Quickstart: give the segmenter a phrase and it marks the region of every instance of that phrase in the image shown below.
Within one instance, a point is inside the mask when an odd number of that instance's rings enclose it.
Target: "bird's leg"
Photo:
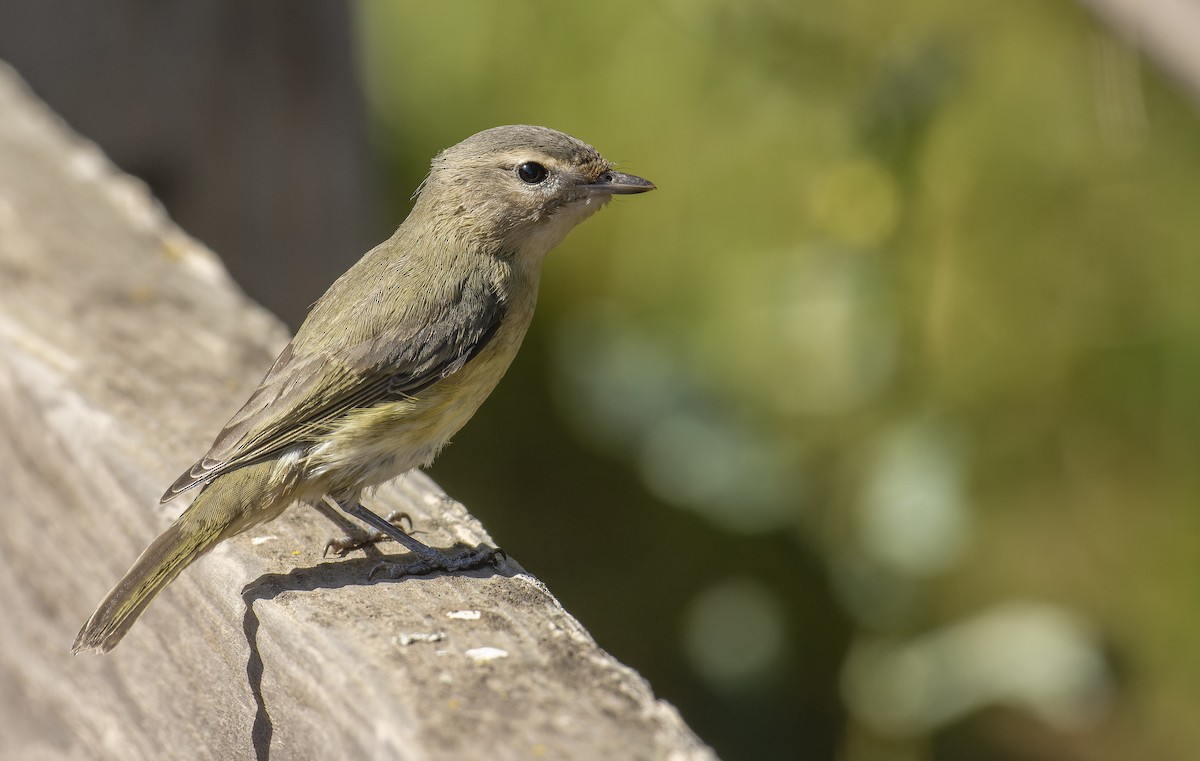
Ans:
[[[491,562],[503,553],[495,547],[468,548],[460,552],[450,555],[422,543],[391,522],[382,518],[364,507],[356,500],[349,500],[343,505],[327,494],[322,500],[328,507],[340,509],[347,514],[358,519],[402,545],[416,556],[416,560],[404,563],[382,562],[370,572],[370,578],[381,574],[388,578],[398,578],[408,575],[420,575],[440,570],[450,572],[472,568]]]
[[[391,538],[389,534],[380,531],[368,532],[348,519],[338,510],[330,506],[328,502],[324,500],[310,504],[311,506],[331,521],[343,532],[343,536],[332,538],[325,545],[323,556],[327,556],[332,551],[335,556],[342,557],[357,549],[363,549]],[[386,521],[403,529],[403,523],[407,522],[410,534],[413,526],[411,518],[407,513],[397,511],[388,515]]]

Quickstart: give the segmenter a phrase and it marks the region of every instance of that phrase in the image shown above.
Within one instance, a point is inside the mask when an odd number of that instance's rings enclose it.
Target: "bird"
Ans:
[[[190,506],[144,550],[79,631],[72,652],[109,652],[119,643],[153,599],[188,566],[220,542],[274,518],[294,504],[309,504],[329,514],[340,510],[407,547],[415,561],[400,567],[402,573],[461,570],[489,562],[498,550],[479,547],[453,555],[428,547],[361,504],[363,493],[414,468],[428,466],[455,433],[465,425],[502,378],[518,350],[533,316],[543,259],[574,228],[616,196],[655,190],[650,180],[620,172],[592,146],[563,132],[540,126],[510,125],[484,130],[437,154],[416,193],[413,208],[391,237],[369,251],[327,289],[246,402],[217,435],[209,450],[165,491],[163,504],[194,488],[200,489]]]

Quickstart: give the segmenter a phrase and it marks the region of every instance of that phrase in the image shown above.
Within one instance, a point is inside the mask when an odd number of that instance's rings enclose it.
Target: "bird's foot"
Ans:
[[[337,557],[343,557],[353,551],[373,545],[393,538],[383,531],[358,531],[339,538],[331,538],[326,544],[323,551],[323,557],[327,557],[331,553]],[[412,518],[405,512],[393,512],[387,516],[386,520],[394,526],[411,534],[413,530]],[[408,528],[404,529],[404,523],[408,523]]]
[[[467,548],[453,554],[449,554],[430,548],[428,552],[415,553],[416,559],[407,562],[383,561],[376,565],[369,574],[369,579],[380,577],[388,579],[397,579],[407,576],[428,574],[437,571],[452,572],[480,567],[487,564],[498,566],[508,557],[502,550],[495,547],[480,546],[472,548]]]

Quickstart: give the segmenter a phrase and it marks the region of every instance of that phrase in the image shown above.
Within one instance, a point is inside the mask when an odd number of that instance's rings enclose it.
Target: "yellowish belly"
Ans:
[[[506,372],[523,338],[527,323],[516,325],[505,325],[485,348],[458,372],[426,389],[410,399],[380,404],[350,412],[312,449],[305,459],[305,481],[318,490],[328,493],[354,493],[380,484],[415,467],[428,465],[456,432],[468,422]]]

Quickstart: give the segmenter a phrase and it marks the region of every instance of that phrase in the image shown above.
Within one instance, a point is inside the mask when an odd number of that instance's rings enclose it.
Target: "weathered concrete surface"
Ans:
[[[495,570],[373,583],[366,579],[373,557],[323,560],[320,551],[332,527],[313,511],[298,506],[276,521],[219,547],[169,587],[110,656],[70,656],[72,637],[98,601],[180,506],[155,507],[163,487],[192,462],[255,384],[287,337],[278,323],[236,291],[216,258],[173,227],[137,182],[116,173],[96,150],[67,131],[5,68],[0,75],[0,512],[0,759],[157,759],[326,758],[431,759],[709,759],[712,754],[638,675],[603,652],[539,582],[511,560]],[[419,473],[380,490],[375,508],[405,510],[433,545],[491,542],[481,525]]]

